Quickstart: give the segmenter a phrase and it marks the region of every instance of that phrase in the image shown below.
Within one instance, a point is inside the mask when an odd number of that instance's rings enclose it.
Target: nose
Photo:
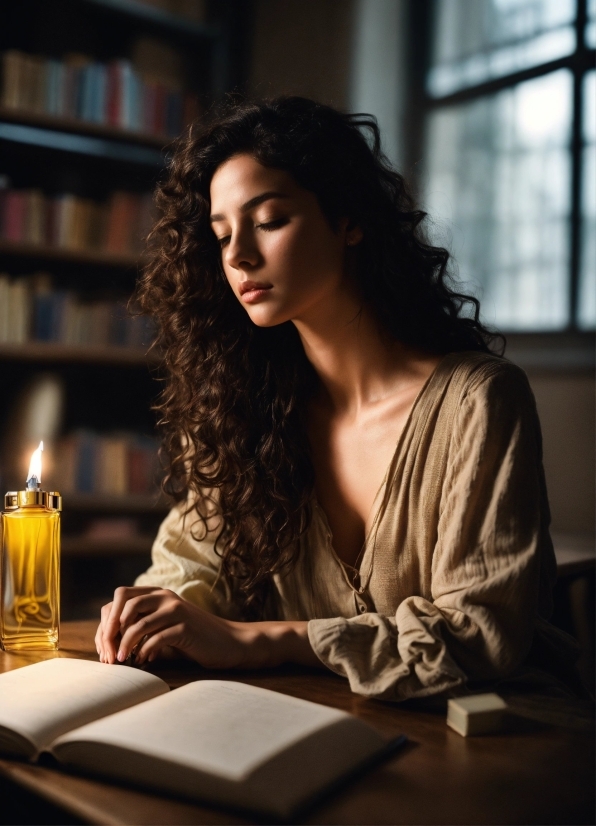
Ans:
[[[239,270],[250,270],[257,266],[259,259],[259,252],[249,232],[240,230],[236,230],[231,233],[230,239],[225,249],[224,258],[225,264],[232,268]]]

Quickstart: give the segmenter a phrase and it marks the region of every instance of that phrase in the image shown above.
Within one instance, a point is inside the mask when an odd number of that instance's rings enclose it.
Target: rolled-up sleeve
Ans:
[[[557,570],[548,531],[548,508],[542,468],[540,430],[533,397],[524,372],[503,361],[503,367],[481,381],[473,381],[458,405],[442,482],[436,541],[432,554],[431,600],[415,594],[403,600],[392,617],[371,613],[351,618],[311,620],[308,627],[311,646],[324,664],[349,680],[353,692],[383,699],[400,700],[442,692],[470,680],[489,680],[509,676],[528,657],[538,617],[549,615],[550,588]]]
[[[221,561],[214,549],[217,529],[206,530],[195,510],[188,511],[188,503],[180,503],[172,509],[162,523],[152,547],[152,566],[135,580],[135,585],[168,588],[190,602],[214,614],[230,619],[238,619],[239,612],[226,581],[220,572]]]

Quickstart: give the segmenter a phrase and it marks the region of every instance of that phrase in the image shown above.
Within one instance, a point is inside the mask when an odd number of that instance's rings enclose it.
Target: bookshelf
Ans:
[[[115,65],[126,75],[137,72],[142,93],[161,88],[159,75],[149,76],[138,61],[148,46],[167,57],[175,54],[181,80],[180,94],[196,96],[201,110],[224,93],[242,84],[246,76],[241,49],[233,47],[246,37],[248,6],[244,0],[208,2],[157,0],[20,0],[0,26],[0,55],[10,51],[30,58],[39,65],[92,67],[98,76],[109,75]],[[44,111],[45,102],[28,105],[6,99],[3,89],[0,93],[0,235],[5,236],[2,212],[6,191],[40,192],[45,203],[64,194],[96,204],[106,204],[116,191],[140,197],[152,191],[164,167],[167,149],[173,138],[172,129],[159,131],[159,116],[150,129],[136,128],[134,119],[120,122],[106,108],[102,117],[82,118],[77,111]],[[25,341],[0,341],[0,378],[4,389],[0,397],[0,479],[4,489],[13,489],[20,484],[5,457],[14,411],[32,381],[47,375],[63,390],[60,437],[86,429],[95,434],[151,433],[154,424],[150,407],[159,387],[153,378],[159,374],[159,356],[146,346],[82,345],[56,340],[37,340],[30,334]],[[151,542],[168,506],[156,494],[63,493],[63,618],[80,617],[110,595],[116,585],[129,582],[148,565]],[[140,252],[86,246],[80,243],[47,243],[39,236],[34,242],[26,234],[18,240],[0,237],[0,274],[7,274],[11,283],[25,283],[40,272],[51,279],[52,290],[79,296],[83,302],[123,302],[130,294],[143,259]],[[129,522],[129,532],[109,534],[110,522]],[[194,19],[170,11],[174,6],[195,9]],[[69,70],[77,83],[84,77]],[[84,56],[73,61],[72,53]]]
[[[156,495],[148,495],[130,494],[118,496],[103,494],[70,493],[65,495],[69,509],[74,512],[87,513],[111,513],[150,514],[157,514],[161,515],[167,513],[167,504]]]
[[[60,248],[41,244],[35,244],[24,242],[15,242],[0,238],[0,257],[17,257],[23,259],[37,259],[49,262],[69,262],[74,264],[99,266],[103,268],[132,269],[136,270],[142,258],[127,254],[117,254],[94,250]]]
[[[129,554],[147,556],[150,552],[153,540],[152,534],[145,536],[138,536],[126,539],[97,539],[86,537],[66,537],[62,542],[61,552],[68,557],[103,556]]]
[[[188,18],[181,17],[166,10],[137,0],[81,0],[81,3],[95,9],[99,12],[123,18],[128,18],[133,21],[142,21],[146,24],[154,27],[160,32],[167,32],[172,36],[184,41],[199,42],[206,40],[217,40],[221,35],[221,25],[195,22]]]
[[[11,135],[20,135],[7,127],[11,125],[34,127],[45,130],[51,130],[60,134],[69,133],[84,137],[98,137],[142,147],[147,147],[160,151],[172,141],[172,137],[167,135],[152,135],[107,125],[88,122],[73,118],[29,111],[25,109],[11,108],[0,105],[0,122],[3,128],[0,132],[0,138],[9,139]],[[131,154],[131,160],[144,162],[144,157],[152,163],[161,164],[163,158],[153,153],[149,155],[143,155],[138,153]],[[35,133],[31,131],[29,140],[33,141]],[[20,132],[21,138],[28,133]]]
[[[159,356],[141,349],[111,346],[99,347],[70,345],[51,342],[33,342],[20,344],[8,343],[0,343],[0,361],[7,361],[28,362],[49,364],[68,363],[129,366],[140,368],[159,364]]]
[[[10,119],[7,117],[0,121],[0,140],[16,144],[74,153],[85,156],[147,166],[161,169],[163,162],[163,156],[160,151],[165,141],[160,138],[154,141],[153,136],[145,136],[142,141],[135,133],[101,125],[85,124],[65,118],[60,119],[49,116],[29,114],[30,124],[23,119],[17,122],[14,110]],[[78,128],[62,128],[61,121],[76,124]],[[34,125],[33,120],[37,117],[40,123]]]

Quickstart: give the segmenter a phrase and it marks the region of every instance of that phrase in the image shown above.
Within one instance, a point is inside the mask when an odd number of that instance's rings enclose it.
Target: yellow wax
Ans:
[[[2,513],[2,596],[0,608],[0,633],[2,646],[6,651],[39,650],[57,650],[59,638],[59,568],[60,546],[60,513],[52,509],[28,506]]]

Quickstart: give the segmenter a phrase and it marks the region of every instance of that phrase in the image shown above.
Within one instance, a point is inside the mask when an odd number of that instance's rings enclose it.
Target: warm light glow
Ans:
[[[27,479],[27,483],[34,475],[37,479],[38,483],[41,483],[42,462],[41,457],[43,449],[43,441],[40,441],[38,448],[33,453],[30,462]]]

